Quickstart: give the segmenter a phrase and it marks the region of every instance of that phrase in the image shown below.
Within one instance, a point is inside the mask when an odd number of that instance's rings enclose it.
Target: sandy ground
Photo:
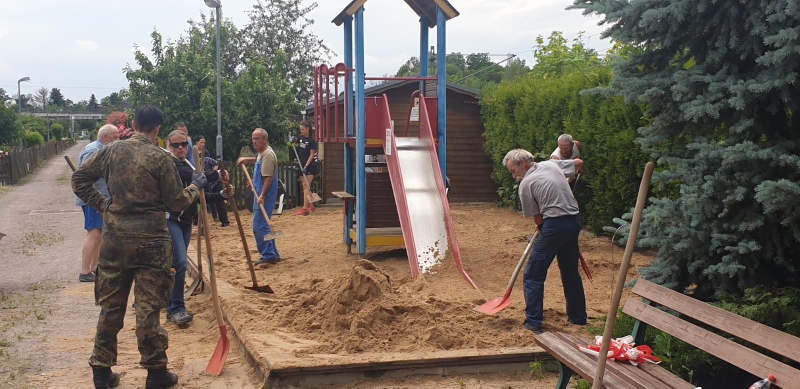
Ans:
[[[513,305],[492,316],[473,311],[474,307],[503,294],[515,266],[526,246],[526,236],[532,232],[531,223],[510,210],[487,205],[453,205],[452,210],[466,271],[480,289],[475,291],[457,272],[453,262],[442,264],[433,273],[412,280],[404,249],[400,248],[369,248],[365,256],[348,255],[342,240],[342,214],[339,208],[318,208],[311,216],[294,216],[290,210],[274,219],[277,228],[285,233],[278,243],[283,260],[275,265],[264,265],[256,268],[259,285],[268,284],[277,292],[273,295],[255,293],[242,287],[252,285],[237,227],[212,229],[216,270],[220,278],[240,288],[236,300],[228,305],[227,315],[234,315],[253,344],[267,355],[271,362],[289,365],[317,365],[372,355],[385,359],[406,357],[414,353],[447,350],[477,350],[535,346],[533,333],[522,330],[524,302],[520,275],[512,294]],[[581,249],[595,280],[590,283],[583,274],[590,320],[606,314],[611,295],[612,284],[622,256],[622,248],[612,246],[608,239],[582,234],[580,240]],[[568,324],[558,265],[552,265],[546,286],[545,305],[545,329],[579,333],[584,328]],[[258,258],[250,229],[250,212],[243,211],[242,216],[251,252]],[[652,257],[637,252],[633,259],[633,267],[645,265]]]
[[[511,211],[487,205],[453,205],[453,213],[466,270],[480,289],[474,291],[449,262],[435,269],[436,273],[412,280],[403,248],[370,248],[364,256],[348,255],[342,241],[342,217],[340,208],[320,208],[309,217],[294,216],[290,210],[274,221],[285,234],[278,242],[284,261],[256,268],[260,284],[268,284],[277,292],[273,295],[258,294],[242,287],[252,285],[235,223],[229,228],[212,227],[215,264],[219,277],[236,289],[226,315],[243,324],[239,330],[250,338],[252,346],[286,365],[315,365],[361,358],[398,359],[421,353],[467,350],[490,350],[534,346],[533,334],[519,329],[524,317],[521,280],[516,281],[512,306],[491,317],[474,311],[473,306],[502,295],[532,229],[530,223]],[[0,388],[59,388],[90,387],[91,371],[88,365],[99,308],[94,306],[92,284],[77,283],[83,237],[82,218],[68,184],[69,170],[61,155],[46,162],[36,174],[0,197],[0,232],[7,234],[0,247]],[[261,388],[234,339],[223,375],[213,377],[203,372],[219,336],[208,295],[198,295],[187,300],[187,307],[196,314],[194,323],[185,330],[166,323],[170,332],[169,367],[180,374],[182,388]],[[551,371],[537,378],[526,372],[511,374],[478,374],[371,380],[342,385],[336,388],[551,388],[556,379]],[[606,239],[581,236],[581,248],[594,276],[594,283],[584,280],[590,319],[605,314],[622,251]],[[133,317],[130,309],[121,335],[117,371],[125,374],[120,388],[142,388],[146,371],[138,366]],[[552,267],[546,289],[545,328],[575,332],[583,330],[567,323],[557,265]],[[248,211],[241,212],[251,251],[255,252]],[[644,266],[651,258],[642,254],[634,255],[634,266]],[[82,143],[66,152],[74,161],[86,143]]]
[[[0,200],[0,232],[7,234],[0,242],[0,362],[0,388],[91,388],[91,370],[88,365],[99,309],[94,305],[93,284],[76,282],[80,268],[81,249],[84,241],[83,217],[69,186],[70,171],[61,154],[50,159],[20,185],[3,188]],[[220,336],[206,296],[195,296],[187,302],[189,309],[197,313],[194,324],[186,330],[180,330],[170,325],[166,326],[170,336],[169,367],[180,375],[180,388],[261,388],[260,382],[251,374],[237,343],[232,342],[230,357],[221,377],[211,377],[203,372]],[[138,366],[139,358],[133,329],[135,320],[130,309],[120,339],[118,365],[114,370],[125,374],[120,388],[143,388],[146,371]],[[66,152],[74,162],[87,142],[81,142]]]

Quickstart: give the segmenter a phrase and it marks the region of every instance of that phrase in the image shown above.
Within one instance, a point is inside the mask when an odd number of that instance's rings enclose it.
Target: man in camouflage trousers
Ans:
[[[116,387],[119,383],[119,375],[111,372],[111,366],[116,365],[118,332],[122,329],[132,283],[135,281],[134,296],[136,315],[136,333],[141,360],[140,364],[148,370],[146,389],[167,388],[177,384],[178,376],[167,369],[168,332],[160,326],[160,310],[168,305],[174,281],[174,273],[171,269],[172,247],[166,216],[167,209],[183,210],[193,203],[207,183],[204,174],[197,175],[190,186],[184,188],[170,154],[153,143],[164,121],[163,112],[150,104],[136,109],[133,125],[135,132],[130,139],[116,142],[100,150],[72,175],[72,186],[74,193],[87,204],[102,213],[105,223],[100,250],[95,291],[96,304],[101,306],[94,347],[89,363],[92,368],[95,388]],[[105,177],[111,199],[107,200],[95,189],[94,182]]]

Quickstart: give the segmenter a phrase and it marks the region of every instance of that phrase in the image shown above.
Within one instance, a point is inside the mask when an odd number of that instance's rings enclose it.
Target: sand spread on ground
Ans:
[[[493,315],[478,313],[473,307],[504,294],[510,277],[527,243],[526,237],[532,233],[533,222],[510,210],[497,208],[492,205],[454,205],[452,211],[465,270],[480,289],[474,290],[458,271],[450,253],[434,273],[412,278],[405,250],[399,247],[369,247],[365,255],[347,254],[343,240],[341,208],[319,208],[309,216],[295,216],[291,210],[274,217],[273,222],[285,235],[276,241],[283,260],[279,264],[255,267],[259,285],[269,284],[275,291],[274,295],[257,293],[243,288],[252,284],[239,234],[231,212],[231,228],[212,227],[212,239],[217,275],[240,290],[240,295],[226,313],[244,324],[243,333],[263,334],[264,347],[278,347],[283,353],[297,357],[325,354],[345,355],[372,352],[382,353],[535,346],[533,334],[520,328],[524,320],[524,299],[521,273],[514,287],[511,306]],[[590,320],[606,313],[611,296],[612,286],[623,252],[622,247],[613,247],[608,238],[582,234],[580,238],[581,250],[594,276],[593,283],[582,273]],[[578,332],[583,328],[568,323],[558,267],[555,260],[545,286],[545,329]],[[251,213],[240,211],[253,260],[259,259],[250,225]],[[633,268],[646,265],[653,257],[645,253],[635,253],[629,278],[635,275]]]

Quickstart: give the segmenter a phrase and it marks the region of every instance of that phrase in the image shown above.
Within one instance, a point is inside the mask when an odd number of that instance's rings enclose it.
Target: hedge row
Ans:
[[[611,80],[611,71],[606,67],[597,67],[589,74],[574,72],[550,78],[526,77],[485,89],[481,100],[483,120],[486,128],[484,149],[494,162],[493,178],[500,186],[501,205],[519,207],[515,182],[501,162],[506,152],[514,148],[524,148],[533,153],[539,160],[548,159],[550,154],[557,146],[557,137],[564,132],[570,134],[582,143],[581,152],[588,173],[580,179],[576,192],[583,221],[593,231],[600,232],[604,226],[613,225],[612,219],[627,212],[635,203],[638,186],[643,168],[648,158],[634,142],[637,128],[645,124],[642,107],[626,103],[619,97],[607,97],[582,91],[601,85],[607,85]]]

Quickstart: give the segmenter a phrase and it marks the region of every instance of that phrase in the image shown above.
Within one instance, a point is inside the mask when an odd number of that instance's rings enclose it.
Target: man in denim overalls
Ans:
[[[253,146],[259,154],[257,158],[249,157],[238,158],[237,164],[249,164],[255,162],[253,181],[254,188],[259,195],[254,201],[253,230],[256,238],[256,242],[261,258],[255,264],[262,264],[267,263],[274,264],[281,260],[274,240],[264,241],[264,237],[272,232],[269,225],[259,209],[262,204],[271,219],[278,192],[277,171],[278,167],[277,158],[269,144],[267,131],[261,128],[256,128],[252,134]]]

